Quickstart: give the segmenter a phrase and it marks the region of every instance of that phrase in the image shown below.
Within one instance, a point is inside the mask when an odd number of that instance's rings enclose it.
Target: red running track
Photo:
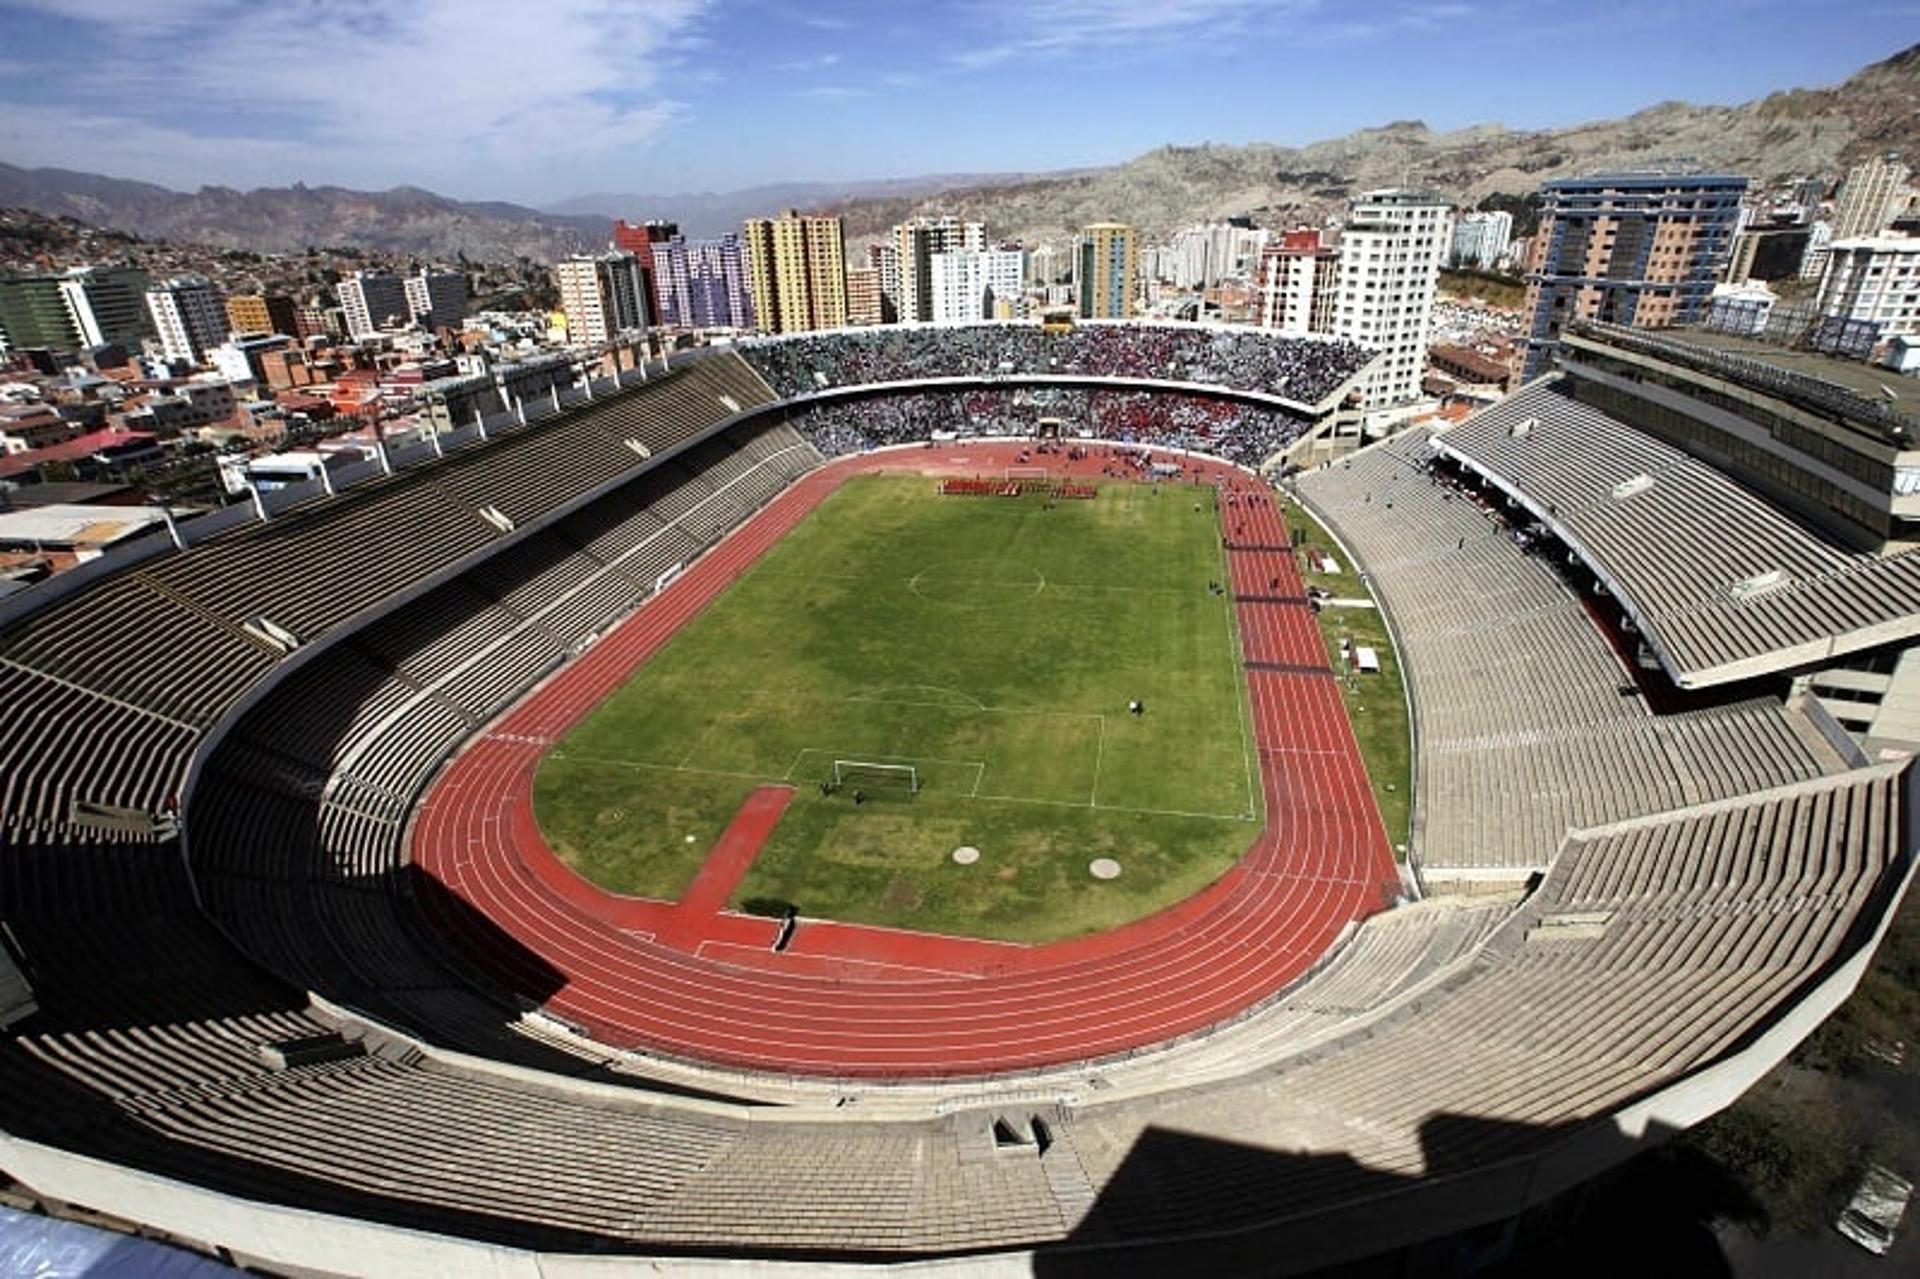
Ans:
[[[1223,485],[1222,525],[1245,657],[1267,825],[1232,869],[1196,897],[1102,935],[1029,947],[825,922],[802,922],[788,951],[771,953],[774,923],[721,911],[696,930],[674,904],[616,897],[577,878],[548,850],[531,812],[534,771],[547,749],[851,474],[880,470],[989,474],[1013,463],[1014,445],[977,445],[898,451],[842,460],[805,476],[614,631],[504,717],[454,761],[429,792],[411,835],[411,857],[512,941],[443,908],[428,919],[494,981],[543,1000],[545,1009],[611,1044],[747,1069],[843,1077],[953,1077],[1038,1068],[1120,1053],[1216,1025],[1279,991],[1313,965],[1347,925],[1391,903],[1400,884],[1357,746],[1271,495],[1242,471],[1201,462],[1202,476]],[[1099,452],[1071,468],[1048,456],[1055,472],[1098,477],[1109,464]]]

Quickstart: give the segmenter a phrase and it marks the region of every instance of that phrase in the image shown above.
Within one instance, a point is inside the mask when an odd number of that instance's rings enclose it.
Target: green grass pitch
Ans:
[[[1195,894],[1245,852],[1262,816],[1231,600],[1207,589],[1226,575],[1211,489],[1108,485],[1094,501],[942,497],[930,477],[851,478],[547,754],[536,779],[536,814],[555,852],[585,877],[617,893],[678,898],[750,789],[768,780],[793,783],[799,792],[735,899],[791,902],[808,916],[1009,940],[1043,941],[1103,930]],[[836,758],[913,764],[921,791],[867,784],[868,804],[817,790]],[[1092,880],[1087,862],[1105,855],[1122,863],[1118,880]],[[963,844],[982,850],[978,864],[956,866],[950,853]]]

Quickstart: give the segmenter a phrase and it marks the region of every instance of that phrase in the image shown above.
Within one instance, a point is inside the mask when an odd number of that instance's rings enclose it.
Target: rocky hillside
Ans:
[[[1552,130],[1519,131],[1492,124],[1438,134],[1419,121],[1398,122],[1297,149],[1271,145],[1164,147],[1120,166],[990,187],[960,188],[931,197],[848,200],[825,207],[845,217],[850,241],[871,240],[904,216],[937,208],[986,222],[991,235],[1035,243],[1057,240],[1091,221],[1119,216],[1155,237],[1194,220],[1250,214],[1269,224],[1313,220],[1340,207],[1354,191],[1411,184],[1474,204],[1492,193],[1525,194],[1550,178],[1677,158],[1762,179],[1841,172],[1847,164],[1877,152],[1896,150],[1920,158],[1920,44],[1829,89],[1787,91],[1732,108],[1666,102],[1622,119]]]

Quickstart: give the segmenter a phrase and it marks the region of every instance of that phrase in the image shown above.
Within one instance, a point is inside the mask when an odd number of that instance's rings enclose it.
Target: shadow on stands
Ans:
[[[1728,1172],[1689,1147],[1667,1144],[1675,1130],[1661,1129],[1633,1141],[1607,1123],[1558,1128],[1440,1113],[1419,1130],[1425,1177],[1368,1168],[1346,1153],[1290,1153],[1157,1128],[1146,1129],[1065,1242],[1037,1253],[1033,1273],[1048,1279],[1125,1275],[1306,1275],[1324,1279],[1519,1279],[1537,1274],[1579,1277],[1648,1273],[1711,1279],[1732,1273],[1710,1224],[1717,1219],[1756,1220],[1761,1210]]]

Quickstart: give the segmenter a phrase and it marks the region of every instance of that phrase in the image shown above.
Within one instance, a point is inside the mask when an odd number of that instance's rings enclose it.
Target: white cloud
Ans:
[[[1159,53],[1166,45],[1187,42],[1196,54],[1254,34],[1278,38],[1300,47],[1377,37],[1396,30],[1431,30],[1480,10],[1456,0],[1379,0],[1368,6],[1333,5],[1321,0],[973,0],[963,8],[979,41],[948,56],[948,64],[965,69],[983,69],[1018,59],[1046,59],[1095,51],[1108,56],[1145,56]]]
[[[788,60],[773,64],[771,70],[781,73],[805,73],[825,70],[840,64],[841,56],[836,53],[825,53],[815,56]]]
[[[47,83],[0,90],[0,137],[14,162],[109,169],[181,184],[282,182],[305,176],[367,184],[408,181],[457,188],[464,194],[499,191],[523,174],[629,150],[657,136],[684,109],[662,91],[662,72],[680,61],[710,0],[544,0],[537,5],[501,0],[330,0],[323,4],[261,6],[242,0],[33,0],[33,8],[76,22],[90,49],[57,65],[58,98]]]

